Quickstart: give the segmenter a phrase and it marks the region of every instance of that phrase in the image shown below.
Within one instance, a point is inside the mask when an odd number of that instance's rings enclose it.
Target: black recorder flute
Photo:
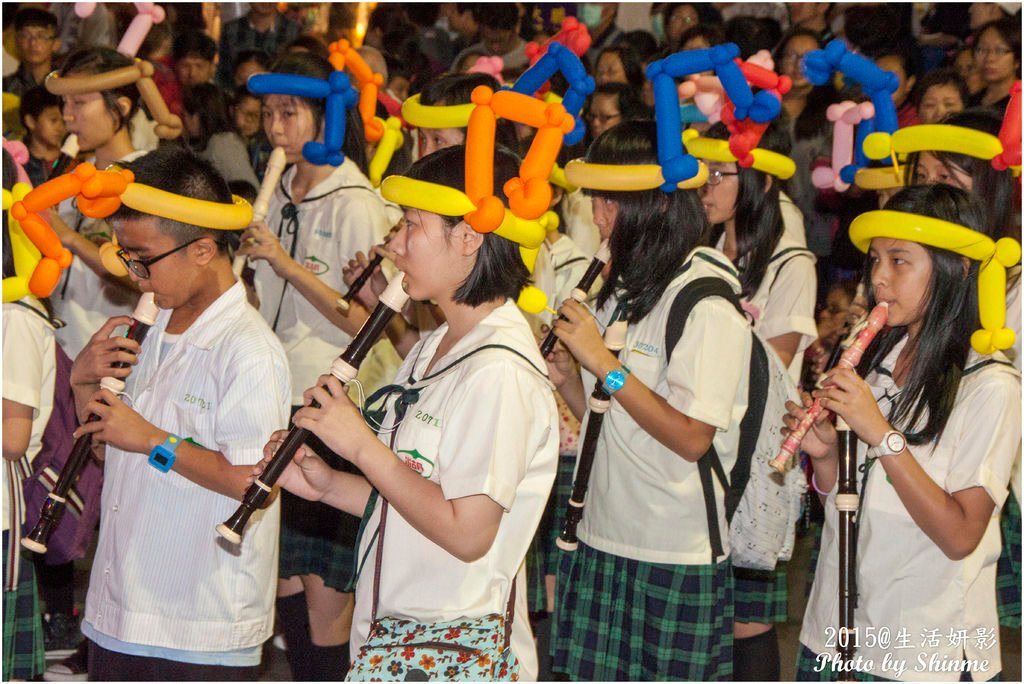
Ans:
[[[383,257],[380,253],[376,253],[363,271],[353,282],[345,294],[340,298],[336,300],[336,305],[343,313],[347,313],[350,307],[350,303],[355,297],[358,292],[366,283],[372,275],[375,269],[382,263]]]
[[[92,433],[87,433],[77,439],[52,491],[48,495],[40,513],[39,521],[29,535],[21,539],[21,544],[27,549],[41,555],[47,552],[49,538],[59,525],[66,508],[67,497],[89,459],[92,443]],[[143,293],[132,315],[133,320],[125,336],[142,344],[159,311],[154,302],[154,295],[150,293]],[[125,384],[121,379],[106,377],[101,380],[100,386],[117,394],[124,390]],[[113,367],[122,368],[129,367],[127,363],[117,362]],[[93,413],[86,422],[92,422],[100,418]]]
[[[837,638],[838,652],[843,665],[852,661],[856,644],[854,622],[854,614],[857,594],[856,587],[856,516],[859,506],[856,477],[856,447],[857,439],[852,433],[848,425],[841,417],[836,416],[839,455],[838,472],[838,486],[835,501],[838,512],[839,596],[839,626]],[[853,669],[843,666],[839,674],[839,681],[855,681]]]
[[[578,284],[571,294],[572,299],[578,302],[584,302],[605,265],[610,260],[610,249],[606,240],[601,242],[597,252]],[[552,328],[541,343],[540,348],[541,355],[546,358],[553,350],[557,342],[557,338]],[[564,320],[564,316],[559,317]]]
[[[303,445],[310,436],[310,431],[292,425],[287,436],[262,473],[247,490],[239,507],[229,519],[216,527],[217,531],[222,537],[235,544],[241,543],[243,533],[251,515],[263,505],[286,466],[290,463],[299,447]],[[401,310],[409,297],[401,285],[405,275],[399,272],[380,296],[379,303],[343,353],[333,362],[330,372],[345,385],[355,378],[361,363],[373,345],[384,331],[393,315]],[[318,403],[313,401],[312,406],[319,407]]]
[[[584,438],[580,449],[572,492],[566,510],[563,528],[556,542],[557,547],[567,551],[574,551],[578,548],[577,527],[582,518],[587,490],[596,452],[597,444],[603,422],[604,415],[610,406],[610,395],[604,390],[603,379],[598,378],[588,401],[590,413]],[[610,324],[605,332],[604,339],[606,347],[617,357],[625,343],[627,321],[617,320]]]

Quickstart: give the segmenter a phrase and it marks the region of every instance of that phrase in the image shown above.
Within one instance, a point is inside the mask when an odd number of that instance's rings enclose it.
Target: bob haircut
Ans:
[[[633,324],[643,319],[654,307],[690,252],[704,242],[708,233],[706,216],[696,190],[679,190],[669,193],[656,189],[633,192],[587,190],[592,197],[613,201],[618,204],[618,213],[609,243],[612,256],[610,273],[598,296],[598,307],[603,306],[611,295],[617,291],[620,301],[628,307],[628,321]],[[658,164],[656,128],[654,121],[625,121],[604,132],[589,148],[585,159],[588,163],[621,165]]]
[[[110,48],[102,47],[90,47],[77,50],[68,56],[59,72],[60,77],[81,74],[99,74],[134,65],[134,60],[125,56]],[[127,126],[138,109],[139,93],[135,84],[129,84],[118,88],[99,91],[107,110],[114,119],[116,132]],[[117,104],[117,100],[122,97],[127,98],[131,104],[127,114],[123,115]]]
[[[293,74],[317,79],[326,80],[334,70],[328,60],[311,52],[291,52],[285,54],[275,62],[270,73]],[[364,128],[357,107],[346,110],[345,127],[345,135],[342,146],[343,155],[352,160],[365,175],[368,173],[368,160],[364,138]],[[311,99],[294,96],[294,99],[301,102],[311,110],[315,130],[319,136],[323,131],[326,103],[325,99]]]
[[[985,220],[979,230],[995,240],[1004,236],[1020,239],[1020,210],[1017,200],[1017,184],[1010,170],[999,171],[992,167],[991,162],[969,155],[944,151],[928,151],[947,167],[955,167],[971,177],[972,181],[971,193],[984,210]],[[981,131],[997,136],[1003,119],[994,111],[987,108],[973,108],[948,116],[943,123]],[[911,176],[915,182],[920,153],[910,155]]]
[[[979,327],[977,288],[979,263],[971,260],[965,273],[965,257],[944,249],[922,245],[930,256],[932,270],[913,362],[905,385],[888,416],[890,422],[908,432],[907,439],[912,444],[922,444],[940,438],[952,410],[969,352],[971,333]],[[886,210],[912,213],[948,221],[982,233],[984,212],[966,191],[943,184],[910,186],[895,194],[885,205]],[[877,366],[904,336],[908,328],[901,326],[883,330],[866,351],[858,370],[861,376]],[[872,283],[873,262],[869,259],[864,279],[870,309],[877,303]],[[923,427],[915,430],[926,410],[927,414]]]
[[[485,233],[474,266],[466,280],[460,285],[454,296],[456,303],[475,306],[504,297],[515,300],[523,288],[529,281],[529,273],[523,261],[518,244],[493,233]],[[461,190],[465,189],[465,146],[460,145],[439,150],[417,161],[404,173],[407,177]],[[494,194],[507,205],[508,200],[503,190],[504,183],[518,174],[520,160],[512,152],[497,146],[494,153]],[[462,216],[441,216],[448,231],[465,220]]]

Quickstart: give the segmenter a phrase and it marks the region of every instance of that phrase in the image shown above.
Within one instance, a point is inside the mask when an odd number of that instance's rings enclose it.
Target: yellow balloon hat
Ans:
[[[416,127],[429,128],[464,128],[468,126],[471,113],[476,106],[472,103],[459,105],[441,106],[424,105],[420,104],[420,94],[418,93],[405,100],[401,108],[402,119]]]
[[[727,140],[702,137],[694,129],[687,129],[682,135],[684,144],[689,154],[700,159],[722,162],[738,162],[737,158],[731,153]],[[796,167],[792,159],[781,154],[762,148],[756,148],[750,151],[754,161],[752,168],[784,180],[789,179],[795,173]]]
[[[595,190],[614,191],[640,191],[658,188],[665,183],[660,164],[616,165],[589,163],[580,158],[569,162],[565,168],[565,177],[569,184],[579,187]],[[677,184],[679,189],[694,189],[705,185],[708,175],[708,169],[704,163],[698,161],[698,171],[695,176]]]
[[[1015,332],[1005,326],[1006,269],[1018,263],[1021,258],[1021,247],[1017,241],[1005,237],[995,241],[981,233],[961,225],[935,218],[911,213],[877,209],[858,216],[851,224],[849,232],[850,239],[857,248],[866,253],[873,238],[880,237],[910,241],[950,251],[981,263],[978,281],[979,314],[982,328],[974,332],[971,338],[971,345],[979,354],[988,354],[1011,347],[1015,340]]]
[[[960,126],[945,124],[921,124],[901,128],[891,135],[881,136],[869,136],[864,140],[863,149],[866,156],[871,159],[879,160],[891,158],[894,153],[902,157],[910,153],[926,151],[947,152],[966,155],[988,161],[1003,153],[1003,144],[996,136],[986,132]],[[1011,170],[1016,177],[1020,175],[1020,166],[1010,166]]]

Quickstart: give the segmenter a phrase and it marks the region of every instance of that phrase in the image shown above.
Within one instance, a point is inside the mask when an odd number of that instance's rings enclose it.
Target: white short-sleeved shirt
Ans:
[[[123,642],[197,652],[219,652],[246,649],[260,644],[271,636],[277,575],[279,507],[276,503],[252,516],[243,544],[234,546],[219,537],[214,527],[234,513],[239,502],[206,489],[172,470],[164,474],[148,464],[148,454],[129,453],[107,446],[99,539],[89,584],[84,620],[90,629]],[[247,304],[242,284],[238,282],[213,302],[159,359],[171,310],[162,310],[146,341],[125,389],[137,412],[157,427],[221,453],[233,465],[256,464],[270,433],[288,424],[290,389],[286,361],[280,344],[256,311]]]
[[[713,563],[703,496],[697,464],[686,461],[643,430],[613,398],[602,427],[587,496],[587,504],[579,530],[579,538],[594,549],[647,562],[683,565],[705,565]],[[740,284],[725,254],[703,246],[688,255],[681,274],[673,280],[651,312],[637,324],[628,326],[626,344],[619,358],[639,381],[667,400],[671,406],[686,415],[717,428],[712,442],[727,473],[737,457],[740,422],[746,410],[752,334],[748,323],[731,304],[718,297],[707,298],[696,305],[688,317],[670,362],[665,356],[665,330],[671,305],[683,287],[697,278],[713,276],[725,279],[738,295]],[[720,529],[728,529],[724,515],[723,493],[716,481]],[[602,324],[608,321],[616,303],[610,300],[597,314]],[[584,371],[584,388],[593,388],[595,378]],[[722,538],[727,552],[729,540]]]
[[[544,366],[535,341],[521,312],[511,300],[490,313],[431,368],[434,374],[469,352],[489,343],[509,346],[530,362],[505,349],[487,349],[465,359],[446,373],[426,383],[398,430],[394,450],[406,463],[441,487],[446,500],[485,494],[505,509],[492,548],[478,560],[467,564],[448,553],[410,526],[393,507],[389,509],[384,542],[378,616],[444,621],[504,612],[513,579],[518,578],[512,646],[520,662],[522,681],[535,680],[539,670],[528,615],[524,559],[551,491],[558,457],[558,426],[552,388],[541,371]],[[359,558],[368,557],[359,577],[351,637],[354,649],[365,643],[371,618],[374,552],[365,557],[381,514],[379,503],[368,522],[360,545]],[[447,329],[444,324],[415,346],[397,374],[403,384],[411,374],[420,380]],[[394,421],[393,403],[384,424],[389,425]]]
[[[766,340],[793,332],[802,333],[796,353],[787,369],[796,384],[800,381],[804,351],[818,338],[814,312],[817,290],[815,258],[807,249],[802,215],[799,209],[784,193],[780,193],[780,208],[783,220],[784,230],[773,252],[760,286],[749,300],[744,300],[744,307],[753,319],[754,329]],[[724,234],[718,246],[723,246]]]
[[[282,247],[302,266],[319,277],[325,284],[339,292],[348,290],[342,279],[342,269],[358,251],[368,252],[371,247],[381,242],[391,227],[384,205],[370,183],[351,159],[347,158],[329,176],[311,190],[298,206],[291,205],[289,190],[296,171],[294,166],[286,171],[272,197],[267,216],[267,226],[280,237]],[[254,261],[256,291],[260,300],[260,312],[278,335],[285,350],[292,375],[292,405],[302,405],[302,391],[314,385],[316,378],[328,370],[333,359],[345,349],[352,338],[327,319],[301,294],[277,275],[266,261]],[[282,216],[282,209],[289,205],[297,209],[297,239],[295,224]]]
[[[591,257],[584,254],[567,235],[563,235],[553,244],[545,240],[540,247],[532,276],[533,284],[545,294],[549,306],[553,311],[570,295],[591,262]],[[527,317],[531,323],[550,324],[554,316],[551,311],[545,310]]]
[[[52,411],[53,405],[56,363],[54,329],[45,319],[47,315],[41,303],[32,297],[26,297],[19,303],[4,303],[2,324],[3,336],[3,398],[33,408],[30,441],[25,455],[30,463],[42,447],[42,436]],[[2,468],[3,476],[3,530],[10,529],[12,511],[7,478],[7,468]],[[34,311],[28,310],[25,306],[31,307]],[[17,524],[24,522],[18,519]]]
[[[977,486],[983,487],[996,505],[979,545],[966,559],[951,561],[912,519],[877,461],[870,467],[866,487],[858,474],[858,489],[861,494],[857,562],[858,602],[854,617],[862,640],[855,654],[873,662],[871,674],[908,681],[959,680],[960,671],[946,672],[927,666],[933,656],[941,663],[964,658],[990,661],[987,671],[973,673],[976,681],[988,680],[1001,670],[995,586],[996,565],[1001,549],[999,511],[1006,497],[1011,468],[1020,443],[1020,375],[999,355],[992,357],[1005,363],[991,363],[971,350],[950,418],[939,442],[909,447],[915,458],[938,485],[950,493]],[[815,653],[834,653],[825,638],[838,624],[838,570],[836,493],[834,488],[825,501],[826,517],[815,577],[799,640]],[[905,340],[900,342],[881,364],[884,371],[873,370],[866,378],[885,416],[899,391],[890,374]],[[908,666],[901,677],[879,669],[885,657],[906,660]],[[885,647],[866,641],[868,627],[877,636],[884,628],[888,637]],[[995,639],[987,647],[979,637],[979,630]],[[858,443],[858,462],[864,464],[866,448]],[[907,641],[896,638],[906,629]],[[936,640],[929,637],[935,629],[940,636]],[[964,629],[967,639],[955,638]],[[919,657],[926,666],[918,671]]]
[[[56,332],[57,339],[73,360],[85,346],[93,334],[111,317],[130,314],[139,295],[126,287],[98,275],[81,259],[75,256],[70,267],[64,274],[50,298],[56,317],[64,321],[67,325]],[[71,227],[98,245],[111,240],[113,234],[109,224],[105,220],[86,217],[79,212],[73,198],[61,203],[58,208],[59,216]],[[146,150],[138,150],[118,160],[122,162],[130,162],[146,154]],[[94,157],[88,162],[95,163]]]

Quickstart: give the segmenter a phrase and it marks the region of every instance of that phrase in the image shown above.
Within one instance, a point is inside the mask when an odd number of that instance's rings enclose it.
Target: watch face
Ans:
[[[903,451],[906,445],[906,441],[904,435],[896,432],[890,432],[885,439],[885,449],[893,454],[897,454]]]

